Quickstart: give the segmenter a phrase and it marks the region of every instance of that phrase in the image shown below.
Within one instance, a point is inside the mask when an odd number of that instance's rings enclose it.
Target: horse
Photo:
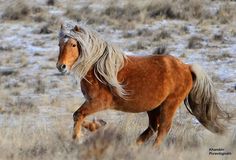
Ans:
[[[142,144],[148,140],[152,135],[156,134],[154,145],[159,147],[171,128],[173,118],[180,105],[184,102],[188,110],[205,128],[214,133],[223,134],[227,129],[226,125],[220,120],[228,120],[229,114],[223,110],[218,100],[212,81],[204,70],[198,64],[186,64],[182,62],[177,58],[167,54],[157,55],[135,56],[129,56],[123,53],[119,48],[103,39],[98,33],[87,26],[82,25],[62,25],[59,34],[59,53],[58,60],[56,65],[58,70],[62,73],[71,73],[80,80],[81,90],[86,100],[79,109],[74,112],[73,117],[74,122],[73,135],[73,139],[80,139],[81,133],[81,127],[85,122],[87,116],[102,110],[111,109],[127,112],[137,113],[146,111],[149,119],[149,124],[147,128],[136,140],[137,144]]]

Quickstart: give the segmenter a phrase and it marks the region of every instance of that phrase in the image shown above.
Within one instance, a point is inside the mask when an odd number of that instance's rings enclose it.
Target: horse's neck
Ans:
[[[90,82],[95,81],[96,78],[94,74],[94,68],[92,67],[87,73],[83,79],[81,81],[85,80],[86,81]]]

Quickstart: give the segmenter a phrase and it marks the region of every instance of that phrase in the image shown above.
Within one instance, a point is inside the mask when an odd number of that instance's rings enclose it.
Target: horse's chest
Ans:
[[[99,98],[101,98],[105,96],[106,97],[108,90],[108,89],[97,80],[91,79],[93,80],[86,79],[88,80],[82,80],[81,83],[81,90],[85,98],[88,100]]]
[[[98,89],[99,87],[97,82],[93,80],[82,80],[81,83],[81,90],[83,94],[86,99],[92,99],[94,96],[95,98],[98,93],[99,89]]]

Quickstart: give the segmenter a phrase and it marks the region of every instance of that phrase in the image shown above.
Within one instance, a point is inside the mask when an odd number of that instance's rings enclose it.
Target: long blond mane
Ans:
[[[60,40],[69,37],[76,39],[80,46],[80,55],[78,59],[74,64],[72,68],[72,72],[80,79],[83,79],[91,68],[94,67],[94,73],[97,79],[102,83],[110,87],[115,89],[117,93],[120,97],[124,97],[126,93],[121,83],[117,80],[118,73],[123,66],[125,62],[126,56],[120,49],[110,44],[101,38],[96,32],[92,30],[87,26],[83,25],[79,25],[79,31],[75,31],[71,25],[68,25],[63,27],[60,31],[59,38]]]

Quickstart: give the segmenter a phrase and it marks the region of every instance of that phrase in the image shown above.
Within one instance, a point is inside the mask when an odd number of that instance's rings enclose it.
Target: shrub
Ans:
[[[218,10],[216,14],[217,20],[219,20],[219,22],[223,24],[231,22],[233,19],[234,21],[234,17],[236,14],[235,8],[236,6],[235,4],[232,5],[228,3],[227,3],[223,5],[218,9]]]
[[[92,16],[93,12],[89,7],[90,6],[85,6],[80,9],[73,8],[72,6],[67,6],[66,10],[65,15],[66,16],[77,21],[81,21],[83,19],[88,19],[91,14]]]
[[[166,53],[166,47],[164,46],[159,46],[161,47],[157,47],[152,54],[157,55],[167,54]]]
[[[224,33],[222,32],[215,34],[213,37],[214,40],[218,41],[222,41],[224,38]]]
[[[173,19],[176,18],[180,18],[179,12],[178,14],[174,9],[174,8],[173,4],[169,1],[157,1],[152,3],[151,3],[147,6],[146,10],[148,11],[148,16],[151,18],[156,18],[158,16],[166,16],[164,17],[169,18]]]
[[[5,20],[29,20],[27,19],[33,20],[36,22],[40,22],[45,21],[45,17],[49,16],[47,15],[49,14],[45,13],[42,7],[35,6],[31,5],[25,1],[24,0],[20,1],[21,0],[16,0],[16,2],[7,6],[4,10],[2,15],[2,19]]]
[[[47,0],[47,5],[51,5],[51,6],[55,5],[55,0]]]
[[[41,77],[39,76],[37,76],[36,79],[35,89],[34,92],[40,94],[41,94],[45,93],[45,89],[46,87],[44,82],[43,82]]]
[[[49,34],[53,32],[49,29],[49,25],[47,25],[49,24],[45,25],[40,29],[39,34]]]
[[[192,36],[189,40],[188,44],[188,48],[191,49],[198,49],[203,47],[201,46],[203,46],[201,42],[202,40],[203,39],[197,36]]]
[[[166,30],[165,29],[161,29],[161,30],[154,34],[153,42],[154,41],[158,41],[162,39],[170,38],[171,37],[170,33]]]
[[[25,19],[28,15],[29,17],[29,15],[31,11],[29,5],[23,1],[17,1],[17,3],[13,5],[9,5],[3,12],[2,17],[4,20],[18,20]]]
[[[147,49],[147,46],[144,42],[140,41],[139,41],[135,44],[134,44],[129,47],[129,51],[142,50]]]
[[[39,110],[35,104],[32,100],[32,99],[24,97],[18,97],[15,99],[9,98],[4,108],[4,113],[13,114],[19,115],[27,113],[38,112]]]

